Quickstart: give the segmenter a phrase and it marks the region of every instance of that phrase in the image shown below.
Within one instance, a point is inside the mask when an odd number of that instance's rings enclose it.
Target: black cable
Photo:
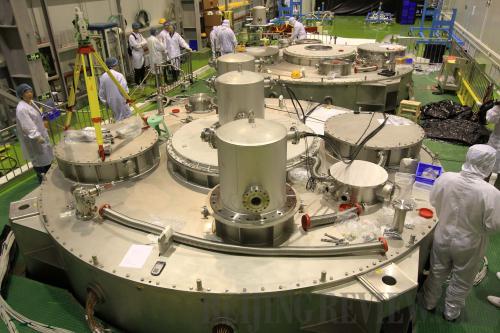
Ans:
[[[296,110],[297,113],[300,121],[301,119],[304,124],[306,119],[304,110],[301,104],[293,90],[289,87],[287,85],[283,84],[283,86],[287,92],[292,102],[292,104]],[[295,104],[296,101],[302,113],[302,117],[301,117]]]
[[[322,105],[322,103],[319,103],[309,110],[305,115],[305,118],[309,117],[312,112],[314,112],[318,107]],[[313,117],[312,119],[314,119]],[[305,121],[304,122],[305,124]]]
[[[385,113],[383,113],[384,119],[384,121],[375,129],[363,139],[361,143],[359,143],[354,151],[349,157],[350,161],[348,164],[352,164],[352,163],[363,148],[366,143],[382,130],[386,123],[389,118]]]
[[[358,144],[364,136],[370,127],[371,124],[375,114],[375,112],[373,112],[369,122],[366,128],[363,133],[360,137],[356,142],[355,144],[358,145]]]
[[[343,157],[340,153],[335,146],[333,142],[330,141],[332,140],[329,136],[313,133],[304,133],[303,136],[306,137],[318,137],[324,140],[325,144],[328,146],[335,156],[334,157],[338,159],[347,164],[348,162]]]
[[[287,110],[280,109],[269,106],[266,105],[265,107],[270,109],[273,110],[281,112],[285,112],[289,114],[289,115],[294,113]],[[321,119],[309,116],[308,118],[320,122],[324,123],[326,121]]]

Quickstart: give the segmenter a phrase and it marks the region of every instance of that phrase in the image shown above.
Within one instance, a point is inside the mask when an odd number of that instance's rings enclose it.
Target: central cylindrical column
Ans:
[[[263,25],[267,24],[267,11],[266,7],[262,6],[256,6],[252,8],[252,24],[255,25]]]
[[[220,56],[217,60],[217,74],[220,75],[233,71],[243,70],[255,72],[255,57],[249,54],[241,53],[231,53]]]
[[[286,201],[286,165],[287,131],[285,127],[278,123],[261,119],[248,120],[242,119],[227,124],[219,128],[216,133],[216,143],[218,151],[218,158],[221,199],[223,206],[233,211],[243,213],[256,213],[261,214],[283,208]]]
[[[260,74],[253,72],[242,70],[240,71],[234,71],[226,73],[218,77],[215,82],[217,93],[217,97],[219,117],[219,123],[223,125],[237,119],[248,117],[248,113],[252,111],[255,118],[264,118],[265,101],[264,94],[264,78]]]

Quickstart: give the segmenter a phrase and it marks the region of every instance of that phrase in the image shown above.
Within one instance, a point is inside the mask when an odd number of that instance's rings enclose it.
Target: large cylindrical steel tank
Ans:
[[[395,62],[396,57],[404,57],[406,52],[406,47],[402,45],[397,44],[379,43],[367,43],[359,45],[357,50],[358,54],[358,58],[367,64],[376,65],[380,68],[389,68],[393,69]]]
[[[262,6],[256,6],[252,8],[252,24],[255,25],[266,25],[267,23],[267,11],[266,7]]]
[[[249,54],[243,53],[231,53],[229,54],[223,55],[217,58],[217,71],[218,75],[221,75],[231,71],[243,70],[255,72],[255,57]]]
[[[355,47],[352,46],[342,45],[307,44],[301,44],[297,45],[293,45],[288,47],[283,50],[283,58],[286,62],[297,65],[308,66],[314,66],[326,60],[340,59],[344,60],[353,61],[355,58]]]
[[[221,200],[224,206],[234,211],[244,213],[264,213],[282,208],[286,200],[286,173],[287,129],[279,123],[262,119],[249,120],[242,119],[227,124],[216,130],[216,144],[218,151],[218,158]]]
[[[240,118],[248,116],[249,111],[252,111],[255,118],[264,118],[264,79],[260,74],[253,72],[243,70],[241,71],[234,71],[223,74],[216,79],[215,84],[217,92],[217,96],[219,117],[219,123],[222,125]]]
[[[329,146],[326,147],[329,152],[334,155],[340,154],[344,158],[351,159],[358,148],[358,144],[383,124],[384,125],[376,134],[366,141],[355,157],[355,159],[367,161],[384,166],[398,166],[403,158],[418,158],[425,133],[422,127],[410,120],[402,117],[391,115],[384,123],[385,117],[382,113],[361,113],[360,114],[348,113],[337,115],[330,118],[325,122],[325,134],[333,142],[336,149],[334,150]]]

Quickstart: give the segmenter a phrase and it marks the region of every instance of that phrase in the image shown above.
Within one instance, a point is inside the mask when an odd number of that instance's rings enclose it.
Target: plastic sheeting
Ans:
[[[484,126],[479,113],[474,113],[470,107],[461,105],[457,103],[448,100],[444,100],[439,102],[427,104],[422,108],[421,117],[421,125],[425,130],[427,137],[437,139],[470,145],[487,143],[490,133]]]

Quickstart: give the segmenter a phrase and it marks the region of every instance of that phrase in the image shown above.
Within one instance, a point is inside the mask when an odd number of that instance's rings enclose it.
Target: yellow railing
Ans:
[[[467,80],[463,77],[461,73],[459,73],[459,76],[460,86],[457,92],[457,96],[462,105],[466,105],[472,107],[472,108],[475,112],[476,110],[482,101],[476,94]]]
[[[249,5],[250,2],[248,1],[241,1],[237,2],[232,2],[228,4],[228,8],[227,10],[232,10],[241,7]],[[226,10],[225,6],[226,5],[220,5],[218,6],[219,10],[224,11]]]

